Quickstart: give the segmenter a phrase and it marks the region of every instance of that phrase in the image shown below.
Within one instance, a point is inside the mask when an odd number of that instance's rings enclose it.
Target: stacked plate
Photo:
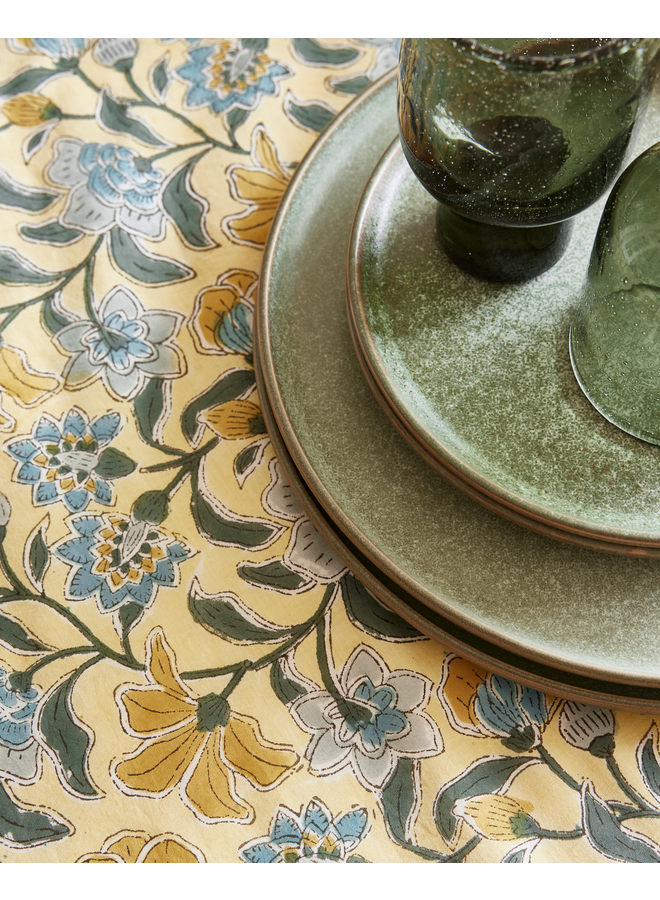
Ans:
[[[581,215],[567,255],[555,269],[526,286],[493,286],[468,278],[446,263],[434,242],[434,202],[415,181],[397,147],[395,80],[392,74],[358,97],[321,137],[299,168],[275,220],[264,260],[256,339],[262,404],[274,446],[306,511],[335,550],[378,597],[422,630],[490,669],[539,688],[594,704],[660,710],[660,563],[651,557],[660,556],[660,450],[619,432],[592,409],[572,377],[567,341],[570,311],[580,289],[602,205]],[[638,152],[660,137],[660,118],[655,103],[637,145]]]

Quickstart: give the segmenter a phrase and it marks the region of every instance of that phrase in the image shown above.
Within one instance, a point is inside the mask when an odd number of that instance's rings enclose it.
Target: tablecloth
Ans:
[[[387,39],[25,39],[6,39],[0,54],[0,430],[0,862],[245,862],[660,862],[660,754],[653,716],[596,708],[544,694],[483,670],[426,638],[359,589],[341,562],[320,568],[323,542],[292,495],[264,427],[254,376],[252,326],[264,246],[275,212],[299,161],[321,131],[350,100],[396,62],[398,41]]]

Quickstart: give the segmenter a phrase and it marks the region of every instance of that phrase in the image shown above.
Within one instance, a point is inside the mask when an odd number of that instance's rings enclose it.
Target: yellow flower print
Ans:
[[[38,371],[32,368],[22,350],[6,344],[0,344],[0,430],[12,430],[15,425],[15,419],[4,410],[1,400],[3,393],[10,397],[21,405],[27,407],[33,406],[41,401],[60,387],[61,379],[51,374]]]
[[[179,836],[172,834],[162,834],[152,837],[144,832],[123,831],[108,838],[99,852],[85,854],[75,861],[79,863],[202,863],[206,862],[202,852]]]
[[[453,807],[454,815],[464,820],[479,834],[488,839],[502,841],[510,841],[524,837],[530,837],[538,834],[538,825],[529,814],[534,806],[526,801],[521,801],[506,796],[485,794],[458,800]]]
[[[252,440],[256,438],[263,437],[266,433],[262,412],[259,406],[248,400],[232,400],[209,409],[199,415],[199,419],[221,437],[226,440]]]
[[[13,124],[24,127],[34,127],[50,119],[61,117],[61,110],[48,98],[37,94],[27,93],[11,98],[2,105],[2,111],[9,121]]]
[[[207,823],[228,822],[245,823],[253,820],[254,811],[236,791],[235,774],[241,774],[256,790],[269,790],[277,785],[299,761],[298,755],[289,749],[264,740],[256,719],[233,711],[222,695],[210,694],[196,699],[178,676],[174,655],[159,627],[150,633],[147,650],[147,686],[126,685],[119,689],[116,698],[125,732],[145,740],[136,751],[113,764],[111,774],[120,790],[133,795],[162,798],[178,785],[182,801],[202,821]]]
[[[438,690],[439,699],[453,728],[461,733],[476,737],[492,736],[491,732],[479,721],[474,708],[475,699],[479,688],[488,679],[488,673],[485,669],[451,653],[445,660]]]
[[[0,431],[11,431],[15,428],[16,420],[4,408],[2,404],[2,395],[0,390]]]
[[[276,211],[290,180],[290,176],[280,163],[275,146],[261,124],[253,131],[252,146],[252,159],[255,165],[251,167],[234,164],[227,169],[233,197],[249,206],[245,212],[225,218],[221,226],[231,239],[241,243],[260,248],[264,246]]]
[[[220,276],[215,285],[203,289],[197,296],[193,313],[190,322],[190,328],[197,347],[201,352],[220,354],[234,353],[252,356],[252,320],[254,305],[254,296],[259,276],[253,271],[241,269],[232,269]]]

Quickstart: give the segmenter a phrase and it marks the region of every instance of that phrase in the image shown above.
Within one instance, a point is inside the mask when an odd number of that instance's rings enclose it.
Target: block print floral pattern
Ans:
[[[72,567],[66,583],[65,595],[69,600],[80,601],[90,598],[96,599],[100,612],[113,613],[124,604],[133,602],[142,610],[153,601],[160,587],[175,587],[179,581],[179,565],[192,554],[191,548],[165,534],[146,521],[137,521],[125,515],[117,514],[100,516],[90,514],[70,518],[71,537],[59,542],[52,547],[53,556]]]
[[[392,774],[399,758],[418,759],[436,755],[443,750],[442,739],[436,724],[424,711],[430,692],[430,682],[415,672],[403,670],[390,671],[382,658],[372,650],[360,646],[354,652],[341,673],[339,689],[332,694],[327,691],[311,692],[297,700],[290,711],[301,727],[315,735],[306,752],[312,769],[319,774],[332,774],[349,765],[360,782],[368,789],[381,788]]]
[[[45,55],[57,62],[76,59],[84,53],[89,44],[89,39],[79,38],[25,38],[19,39],[11,38],[6,40],[9,49],[16,53],[36,53]]]
[[[114,143],[85,143],[73,138],[60,138],[55,142],[53,158],[46,171],[46,176],[51,183],[68,191],[66,207],[60,217],[60,224],[92,234],[105,232],[115,225],[135,234],[154,240],[163,239],[165,228],[165,217],[162,207],[162,193],[165,174],[160,168],[154,167],[134,149]]]
[[[0,778],[8,777],[23,783],[30,783],[37,777],[40,755],[40,748],[34,736],[34,721],[40,693],[37,689],[31,686],[23,690],[15,690],[11,684],[11,672],[0,665]]]
[[[280,80],[290,75],[288,68],[270,57],[261,47],[264,42],[258,39],[243,39],[236,41],[225,40],[215,44],[196,47],[189,51],[187,61],[175,70],[176,75],[188,85],[184,101],[187,108],[208,107],[216,114],[227,114],[235,109],[254,110],[263,97],[278,94]]]
[[[197,296],[191,322],[191,331],[201,352],[223,354],[240,354],[251,360],[253,351],[253,325],[254,303],[258,282],[258,274],[248,270],[237,269],[226,272],[218,278],[215,285],[204,288]]]
[[[4,431],[0,495],[0,843],[3,862],[186,863],[542,862],[552,860],[660,862],[660,740],[654,717],[549,696],[447,651],[377,600],[346,565],[337,540],[314,509],[300,506],[294,474],[277,462],[267,431],[268,411],[258,395],[254,337],[264,248],[283,198],[312,142],[353,97],[396,64],[396,39],[8,38],[1,62],[0,273],[0,430]]]
[[[32,499],[35,506],[48,505],[61,501],[70,512],[82,512],[92,500],[107,506],[113,503],[112,480],[133,471],[136,464],[120,451],[110,449],[110,445],[120,432],[122,425],[121,416],[116,412],[109,412],[94,419],[91,423],[85,412],[74,407],[58,420],[45,413],[35,423],[30,436],[19,437],[7,443],[4,450],[17,462],[13,477],[18,483],[32,486]]]
[[[178,835],[170,834],[159,834],[152,837],[148,833],[126,831],[111,836],[104,843],[100,851],[87,853],[75,861],[79,863],[202,863],[206,862],[203,853]]]
[[[234,241],[259,248],[264,246],[276,211],[292,177],[279,160],[275,145],[262,126],[258,126],[253,134],[251,154],[253,165],[247,166],[236,164],[227,169],[234,198],[249,207],[241,213],[230,216],[223,220],[223,229]]]
[[[448,717],[459,731],[477,737],[499,737],[504,745],[519,752],[524,752],[538,745],[552,709],[552,700],[540,692],[517,684],[499,675],[491,675],[484,670],[454,655],[449,655],[444,664],[438,695]]]
[[[96,321],[82,320],[72,322],[56,333],[55,340],[60,349],[71,357],[64,370],[65,384],[71,389],[82,387],[100,377],[108,391],[117,398],[128,400],[136,396],[150,377],[167,378],[180,377],[185,371],[185,361],[182,353],[173,341],[182,321],[182,316],[165,310],[147,311],[137,296],[128,287],[117,287],[107,294],[100,305]]]
[[[178,786],[182,802],[205,823],[252,821],[254,810],[238,792],[235,776],[240,775],[256,790],[271,790],[291,769],[299,759],[293,751],[273,744],[262,737],[258,722],[251,717],[232,711],[223,695],[209,694],[197,699],[186,687],[179,677],[173,655],[161,631],[155,630],[150,637],[147,665],[148,685],[124,687],[116,697],[127,733],[145,739],[137,751],[114,765],[113,775],[120,788],[134,794],[162,797]]]
[[[326,863],[367,862],[362,856],[353,852],[364,838],[369,830],[368,815],[365,808],[353,809],[346,813],[333,817],[329,810],[318,799],[312,799],[298,815],[285,807],[279,807],[273,819],[268,837],[252,841],[241,848],[240,855],[244,861],[251,863]]]

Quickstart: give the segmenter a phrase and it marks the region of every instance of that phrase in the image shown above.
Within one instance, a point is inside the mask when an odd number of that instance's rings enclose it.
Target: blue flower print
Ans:
[[[19,437],[7,443],[3,449],[18,463],[12,478],[20,484],[33,486],[33,504],[40,506],[62,502],[71,513],[83,511],[92,499],[103,505],[111,505],[113,501],[113,490],[108,480],[131,471],[134,465],[127,457],[115,451],[106,454],[106,449],[122,429],[122,419],[118,412],[109,412],[90,421],[85,412],[74,407],[58,421],[49,414],[43,414],[34,424],[31,435]],[[116,466],[118,461],[124,462],[124,466]]]
[[[0,776],[8,776],[23,782],[33,781],[38,771],[39,747],[33,735],[33,726],[40,693],[34,686],[24,691],[13,690],[10,683],[11,672],[0,665]]]
[[[45,172],[51,183],[69,190],[67,202],[59,221],[63,225],[92,234],[104,233],[116,225],[133,234],[153,240],[161,240],[165,234],[166,220],[162,205],[162,195],[165,177],[164,171],[153,166],[135,150],[118,144],[87,143],[71,137],[62,137],[55,142],[53,158]]]
[[[254,110],[264,95],[277,95],[279,88],[277,81],[290,75],[290,71],[260,50],[257,43],[243,38],[235,41],[225,40],[213,45],[205,45],[188,50],[188,60],[175,70],[175,74],[190,86],[186,89],[185,104],[187,108],[209,107],[214,114],[225,114],[234,109]]]
[[[75,60],[84,53],[91,39],[77,38],[8,38],[7,43],[11,51],[22,53],[38,52],[56,61],[67,60]]]
[[[119,286],[106,295],[99,308],[97,323],[87,320],[77,320],[67,325],[52,338],[62,351],[72,357],[64,369],[65,384],[70,389],[76,389],[100,377],[108,390],[119,399],[130,400],[138,394],[148,377],[173,378],[185,373],[185,359],[172,339],[179,329],[182,319],[181,314],[165,310],[145,311],[140,300],[128,287]]]
[[[367,862],[362,856],[351,853],[365,837],[368,831],[367,812],[365,808],[354,809],[334,818],[326,807],[318,799],[314,799],[297,815],[283,805],[279,807],[272,822],[269,837],[256,839],[243,846],[240,851],[241,858],[247,863],[346,863]]]
[[[0,665],[0,745],[14,749],[25,747],[32,739],[32,720],[37,708],[38,691],[32,687],[24,692],[12,690],[9,684],[9,673]]]
[[[475,711],[481,723],[495,736],[499,736],[505,746],[518,752],[526,752],[539,743],[541,732],[545,727],[548,717],[548,710],[545,695],[529,687],[518,685],[502,676],[492,675],[477,688],[474,705]]]
[[[165,535],[148,522],[132,520],[128,515],[78,515],[69,520],[72,537],[63,539],[52,547],[53,555],[71,567],[65,589],[65,597],[73,602],[95,597],[101,613],[114,613],[125,603],[133,602],[144,608],[153,601],[159,587],[176,587],[179,582],[179,565],[195,553],[191,548]]]
[[[360,43],[376,48],[376,57],[374,62],[370,69],[365,73],[371,82],[376,80],[398,64],[399,52],[401,42],[400,38],[369,38],[365,39],[360,39]],[[355,73],[350,78],[356,78]]]
[[[253,309],[245,303],[239,303],[227,313],[219,330],[219,342],[231,351],[248,356],[252,354],[253,346],[253,335],[252,331],[253,319]]]
[[[520,753],[526,752],[539,744],[541,735],[555,707],[555,702],[537,690],[517,684],[502,676],[490,674],[479,666],[450,653],[445,659],[437,691],[437,695],[453,728],[459,732],[470,736],[488,738],[499,737],[507,748]]]
[[[369,790],[381,789],[394,770],[399,758],[424,758],[439,754],[443,748],[442,738],[434,721],[423,709],[428,701],[430,681],[420,674],[406,670],[390,671],[385,662],[373,649],[362,646],[356,649],[346,663],[341,674],[341,696],[334,696],[328,691],[312,691],[300,697],[291,707],[292,716],[299,726],[313,735],[306,754],[313,772],[318,775],[331,775],[350,765],[361,784]]]
[[[169,44],[181,41],[185,42],[189,46],[193,46],[198,43],[203,39],[199,38],[159,38],[160,42],[164,44]]]

